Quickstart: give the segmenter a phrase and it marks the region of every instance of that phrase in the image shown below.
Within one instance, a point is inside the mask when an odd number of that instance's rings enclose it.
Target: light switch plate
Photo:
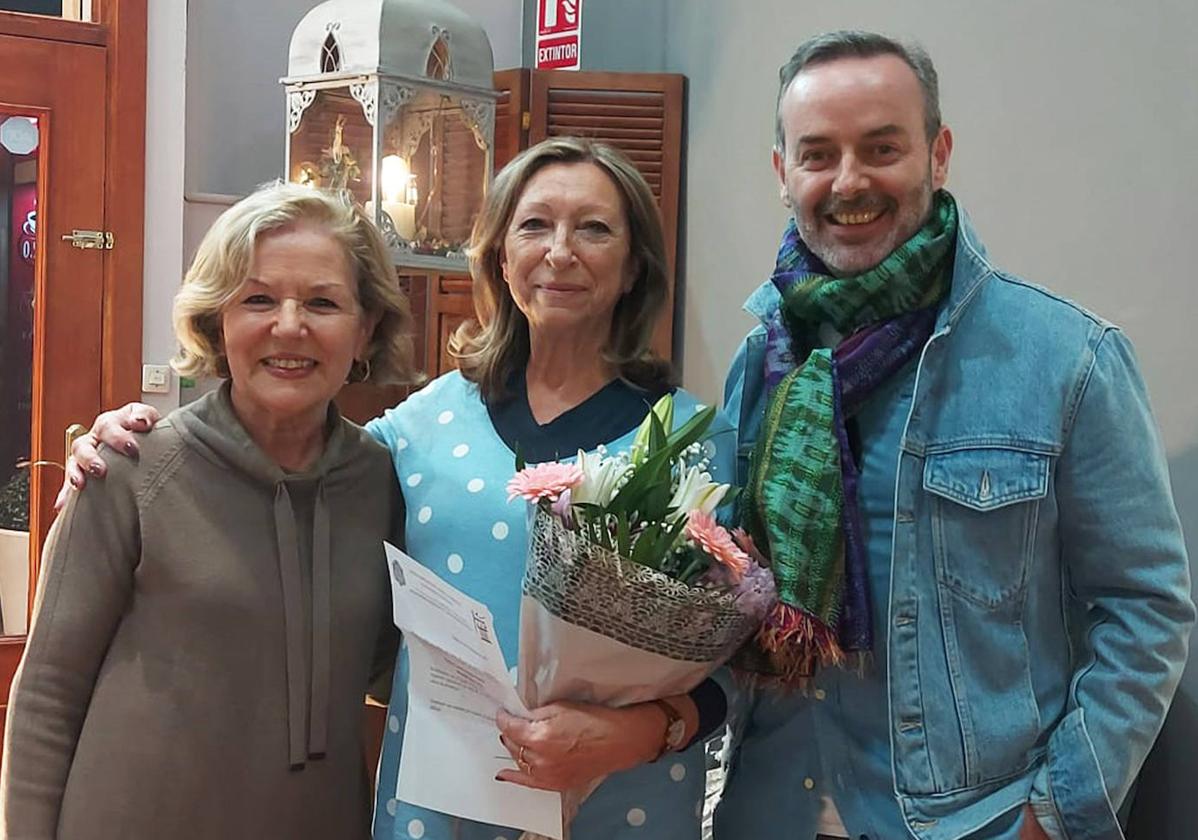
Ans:
[[[170,389],[170,368],[165,365],[153,365],[145,364],[142,370],[142,391],[146,393],[168,393]]]

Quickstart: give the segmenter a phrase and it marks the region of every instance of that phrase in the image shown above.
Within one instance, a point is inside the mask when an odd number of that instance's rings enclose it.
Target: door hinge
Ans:
[[[112,233],[108,231],[80,230],[76,229],[70,234],[65,234],[61,237],[63,241],[69,241],[73,247],[84,249],[91,249],[112,250],[114,246],[114,238]]]
[[[531,115],[529,111],[523,111],[521,118],[521,124],[522,130],[529,130],[531,123]]]

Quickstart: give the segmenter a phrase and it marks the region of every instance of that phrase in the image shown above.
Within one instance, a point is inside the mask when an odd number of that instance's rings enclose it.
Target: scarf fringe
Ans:
[[[783,683],[800,685],[813,675],[817,666],[833,667],[845,664],[846,656],[837,639],[835,630],[822,621],[801,609],[779,602],[774,605],[757,633],[757,642],[766,653],[771,664]]]

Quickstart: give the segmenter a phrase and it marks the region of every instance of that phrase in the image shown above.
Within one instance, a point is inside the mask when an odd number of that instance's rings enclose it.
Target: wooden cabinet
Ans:
[[[566,135],[587,136],[618,147],[628,155],[649,183],[661,211],[670,280],[670,301],[655,332],[653,346],[660,356],[672,359],[674,287],[677,258],[685,87],[685,79],[682,75],[529,70],[520,68],[495,72],[494,83],[500,95],[496,106],[494,156],[497,171],[524,148],[549,137]],[[445,344],[457,325],[474,316],[469,277],[436,274],[408,275],[400,277],[409,293],[416,324],[416,355],[430,379],[455,367]],[[337,401],[345,415],[362,423],[405,398],[410,391],[404,388],[351,385],[344,388]]]

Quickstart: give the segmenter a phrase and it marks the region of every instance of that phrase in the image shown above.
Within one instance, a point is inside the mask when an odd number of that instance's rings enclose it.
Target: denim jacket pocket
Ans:
[[[1048,494],[1051,456],[1042,453],[1010,448],[987,447],[956,450],[928,455],[924,466],[923,487],[931,496],[932,541],[938,578],[943,585],[984,608],[997,609],[1021,599],[1037,520],[1038,502]]]
[[[963,449],[927,456],[922,483],[930,503],[933,559],[940,593],[939,614],[944,650],[963,761],[959,768],[941,767],[942,775],[965,786],[991,783],[1027,765],[1040,730],[1039,712],[1031,682],[1030,657],[1022,622],[1022,611],[1041,503],[1049,492],[1051,456],[1031,451],[995,447]]]

